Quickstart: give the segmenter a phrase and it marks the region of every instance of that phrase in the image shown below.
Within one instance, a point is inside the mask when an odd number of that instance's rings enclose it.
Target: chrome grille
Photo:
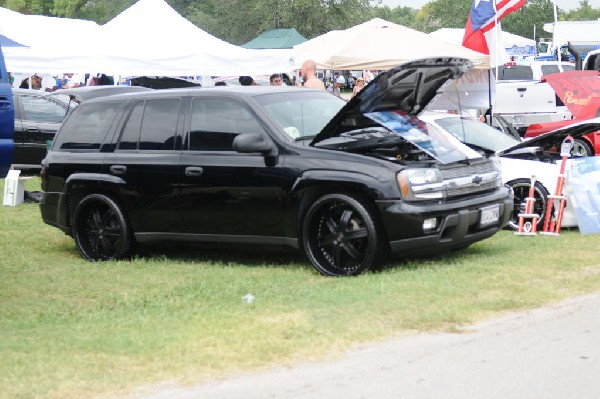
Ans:
[[[500,178],[499,172],[495,169],[493,162],[479,162],[479,163],[468,165],[462,165],[455,167],[440,170],[444,179],[444,184],[446,188],[446,198],[452,198],[495,189],[498,185],[498,181]],[[484,179],[476,184],[471,178],[478,176]]]
[[[457,167],[445,169],[440,169],[444,180],[451,179],[484,173],[494,171],[494,166],[492,162],[483,162],[478,164],[466,165],[461,165]]]
[[[460,187],[448,188],[446,192],[448,197],[453,197],[460,196],[477,192],[480,192],[494,189],[497,185],[495,181],[489,181],[476,186]]]

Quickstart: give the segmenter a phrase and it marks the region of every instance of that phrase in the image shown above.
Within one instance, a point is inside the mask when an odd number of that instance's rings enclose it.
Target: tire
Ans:
[[[592,156],[595,154],[594,153],[590,145],[585,140],[581,139],[576,139],[575,138],[573,147],[570,153],[574,156]]]
[[[129,257],[133,251],[135,244],[131,230],[121,207],[111,198],[102,194],[90,194],[82,199],[76,206],[73,216],[73,235],[78,250],[82,257],[91,261],[104,261]]]
[[[530,179],[516,179],[507,183],[513,190],[514,194],[514,205],[512,214],[507,225],[511,230],[518,230],[518,214],[525,212],[525,200],[529,195],[529,191],[531,184]],[[546,207],[548,203],[548,198],[549,192],[542,184],[536,181],[534,188],[534,196],[535,200],[533,213],[537,213],[540,217],[537,224],[537,230],[542,230],[546,212]]]
[[[304,218],[302,230],[302,241],[305,254],[317,271],[326,276],[353,276],[378,267],[385,254],[387,246],[387,240],[381,226],[367,202],[352,195],[340,194],[328,194],[319,198],[308,210]]]

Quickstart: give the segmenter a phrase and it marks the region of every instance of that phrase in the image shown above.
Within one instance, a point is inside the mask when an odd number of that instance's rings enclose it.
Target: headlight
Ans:
[[[496,156],[495,155],[490,157],[498,174],[496,187],[500,187],[502,184],[502,164],[500,156]]]
[[[397,180],[402,196],[406,200],[423,200],[440,199],[444,198],[444,192],[443,177],[440,171],[435,168],[421,168],[417,169],[407,169],[402,171],[397,174]]]

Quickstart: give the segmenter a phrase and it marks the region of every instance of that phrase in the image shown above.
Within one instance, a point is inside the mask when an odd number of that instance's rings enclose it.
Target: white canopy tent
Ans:
[[[400,64],[417,59],[433,57],[459,57],[471,60],[477,69],[489,69],[489,56],[471,50],[463,47],[451,44],[427,34],[378,18],[373,19],[345,30],[332,31],[300,44],[294,46],[296,64],[300,65],[305,59],[312,59],[316,62],[319,69],[346,70],[362,70],[366,69],[381,70],[388,70]]]
[[[513,56],[535,56],[536,46],[535,40],[523,37],[506,31],[502,31],[500,36],[504,47],[508,55]],[[464,29],[456,28],[442,28],[430,33],[430,35],[447,42],[451,44],[462,45],[464,34]]]
[[[0,34],[28,46],[27,48],[8,48],[4,50],[7,68],[12,71],[51,73],[73,71],[99,72],[122,75],[155,75],[170,76],[193,75],[248,75],[287,71],[294,68],[291,50],[257,50],[245,49],[225,42],[207,33],[182,17],[163,0],[140,0],[103,26],[87,21],[20,14],[6,9],[0,9]]]
[[[157,67],[146,70],[137,70],[139,74],[188,75],[242,75],[265,74],[290,70],[291,50],[252,50],[233,45],[211,35],[196,26],[181,16],[163,0],[140,0],[100,28],[100,36],[103,41],[103,52],[122,59],[130,59],[145,60]]]

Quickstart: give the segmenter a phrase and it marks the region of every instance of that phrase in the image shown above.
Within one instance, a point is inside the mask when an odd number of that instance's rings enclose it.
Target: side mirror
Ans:
[[[233,150],[242,153],[260,153],[264,155],[274,155],[275,150],[273,145],[265,139],[263,135],[252,133],[242,133],[235,137],[232,144]]]

